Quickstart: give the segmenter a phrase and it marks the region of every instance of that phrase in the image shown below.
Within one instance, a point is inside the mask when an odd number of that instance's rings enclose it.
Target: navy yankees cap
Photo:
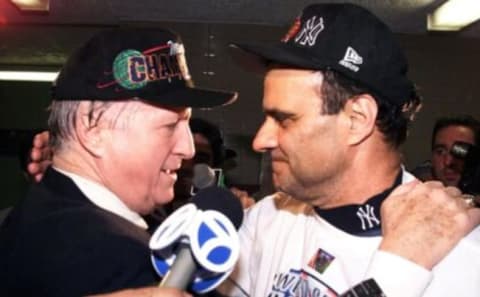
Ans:
[[[135,98],[150,102],[173,106],[202,107],[206,108],[230,103],[236,100],[237,93],[233,92],[196,88],[190,75],[185,55],[185,50],[179,35],[167,30],[156,28],[115,28],[102,31],[95,35],[69,57],[66,63],[52,87],[52,100],[97,100],[104,101],[123,100]]]
[[[357,5],[346,3],[340,4],[315,4],[307,6],[295,20],[292,26],[283,38],[277,42],[271,43],[232,44],[233,49],[241,49],[242,51],[233,50],[234,57],[241,60],[241,64],[248,68],[268,65],[270,63],[283,64],[303,69],[322,70],[332,69],[361,84],[382,97],[396,104],[402,105],[408,101],[414,91],[414,87],[412,83],[407,77],[408,64],[403,51],[389,28],[379,19],[369,11]]]

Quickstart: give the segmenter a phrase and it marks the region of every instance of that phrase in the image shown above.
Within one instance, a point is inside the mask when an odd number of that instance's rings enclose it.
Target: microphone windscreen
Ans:
[[[195,187],[199,189],[202,189],[207,187],[212,186],[215,184],[216,178],[214,170],[208,166],[209,165],[203,163],[199,163],[194,166],[193,171],[193,178],[192,182]]]
[[[242,206],[239,200],[230,190],[218,187],[209,187],[202,189],[194,196],[192,198],[191,202],[196,205],[197,208],[203,210],[214,210],[219,212],[225,215],[232,222],[236,229],[238,229],[242,223],[244,214]]]

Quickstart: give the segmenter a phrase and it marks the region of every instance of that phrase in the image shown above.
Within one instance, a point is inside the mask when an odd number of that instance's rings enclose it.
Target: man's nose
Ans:
[[[188,122],[186,122],[186,124],[179,128],[179,137],[177,142],[175,146],[175,153],[182,155],[183,159],[190,159],[194,157],[195,151],[194,143],[192,134],[188,124]]]
[[[276,147],[278,143],[277,140],[277,130],[274,123],[270,119],[265,119],[265,120],[260,127],[253,141],[252,146],[255,151],[260,152],[264,152],[272,149]]]

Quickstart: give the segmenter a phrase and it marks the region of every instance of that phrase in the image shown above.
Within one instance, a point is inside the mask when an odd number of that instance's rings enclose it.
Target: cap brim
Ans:
[[[151,97],[147,96],[140,98],[144,100],[170,106],[181,107],[204,108],[211,108],[230,104],[236,101],[238,94],[237,92],[230,92],[197,88],[186,88],[172,91],[163,94],[158,97]]]
[[[296,48],[283,43],[270,44],[260,43],[253,43],[249,44],[230,44],[229,47],[231,55],[236,62],[246,70],[254,72],[265,72],[269,64],[274,63],[282,64],[305,69],[315,69],[319,70],[325,68],[323,64],[308,53],[300,48]]]

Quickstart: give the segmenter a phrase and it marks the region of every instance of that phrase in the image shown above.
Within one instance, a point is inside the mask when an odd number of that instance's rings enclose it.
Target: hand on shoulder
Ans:
[[[395,189],[382,205],[381,213],[382,217],[382,227],[383,239],[379,249],[401,256],[430,270],[447,255],[457,244],[467,234],[480,224],[480,209],[471,207],[462,197],[461,192],[456,188],[443,186],[440,182],[432,181],[423,183],[418,181],[414,181],[402,185]]]

